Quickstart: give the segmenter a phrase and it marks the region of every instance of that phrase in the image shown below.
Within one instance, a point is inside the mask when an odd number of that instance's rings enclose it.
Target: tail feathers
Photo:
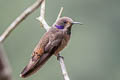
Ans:
[[[25,78],[29,76],[38,71],[38,69],[40,69],[45,62],[52,56],[52,54],[46,53],[44,54],[39,58],[34,58],[33,56],[31,60],[30,58],[30,61],[28,65],[24,68],[20,75],[20,77]]]

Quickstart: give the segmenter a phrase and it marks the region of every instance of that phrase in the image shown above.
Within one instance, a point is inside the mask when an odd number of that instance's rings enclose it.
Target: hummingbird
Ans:
[[[59,52],[63,50],[66,46],[68,43],[70,39],[71,33],[71,29],[73,24],[82,24],[79,22],[74,22],[71,18],[67,17],[62,17],[60,18],[56,21],[56,22],[49,30],[49,31],[44,34],[37,45],[36,46],[32,54],[32,56],[28,64],[23,70],[20,75],[20,77],[25,78],[31,75],[39,70],[48,60],[52,55],[54,55],[58,57],[59,56]]]

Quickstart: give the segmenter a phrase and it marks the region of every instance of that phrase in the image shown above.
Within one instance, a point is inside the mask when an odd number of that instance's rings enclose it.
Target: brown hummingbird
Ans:
[[[68,42],[70,38],[72,25],[75,24],[82,24],[79,22],[74,22],[71,18],[67,17],[63,17],[61,18],[50,28],[48,32],[46,32],[40,40],[39,42],[35,48],[32,54],[32,58],[30,60],[28,64],[23,70],[20,75],[20,77],[23,77],[24,78],[29,76],[39,70],[46,61],[53,55],[54,55],[58,56],[59,52],[64,49]]]

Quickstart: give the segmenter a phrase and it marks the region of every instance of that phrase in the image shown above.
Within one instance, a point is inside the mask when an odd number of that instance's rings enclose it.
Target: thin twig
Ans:
[[[0,42],[2,42],[6,39],[8,35],[10,35],[11,32],[16,28],[18,24],[22,22],[25,18],[37,9],[41,4],[44,0],[37,0],[34,4],[27,8],[21,15],[16,18],[4,32],[0,37]]]
[[[56,20],[57,21],[61,16],[64,8],[62,7],[61,7],[60,11]]]
[[[40,16],[36,18],[37,20],[41,22],[41,26],[43,26],[47,32],[51,27],[47,24],[47,22],[45,20],[45,0],[44,0],[42,4],[41,3]]]
[[[49,31],[50,27],[51,28],[47,23],[44,18],[46,17],[44,17],[45,15],[45,1],[44,1],[41,6],[40,15],[41,16],[35,19],[39,20],[42,24],[42,25],[46,31]],[[60,56],[57,57],[61,67],[62,72],[64,79],[65,80],[70,80],[66,69],[66,66],[65,66],[63,58]],[[56,22],[61,16],[63,9],[63,7],[61,7],[60,11],[56,20],[54,24],[53,23],[53,26]]]
[[[58,15],[56,20],[53,25],[55,25],[55,24],[61,16],[64,8],[62,6],[61,8]]]
[[[46,4],[45,0],[44,0],[42,4],[41,5],[41,9],[40,13],[43,18],[45,17],[45,2]]]
[[[69,76],[68,75],[64,61],[64,59],[61,55],[60,57],[60,53],[57,57],[58,60],[60,64],[62,72],[64,79],[65,80],[70,80]]]

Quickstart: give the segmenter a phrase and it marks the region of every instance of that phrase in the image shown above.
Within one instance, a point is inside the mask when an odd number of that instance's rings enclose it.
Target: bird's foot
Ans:
[[[61,59],[60,58],[64,59],[64,57],[62,55],[61,57],[59,53],[57,56],[57,60]]]

